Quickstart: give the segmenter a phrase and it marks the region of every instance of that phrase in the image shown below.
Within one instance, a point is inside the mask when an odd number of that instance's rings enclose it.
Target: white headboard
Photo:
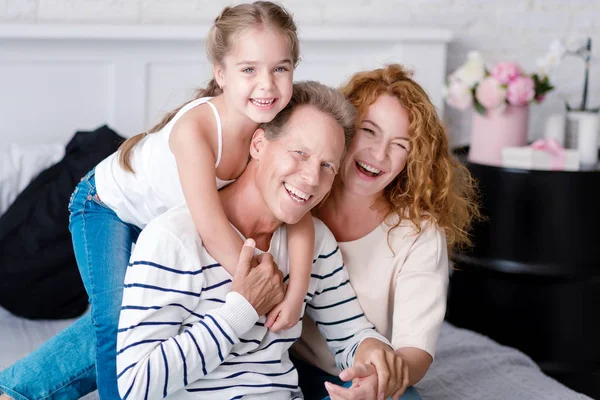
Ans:
[[[46,25],[0,24],[0,147],[9,143],[40,143],[65,142],[77,130],[90,130],[105,123],[125,137],[144,131],[165,112],[189,99],[194,89],[203,86],[211,76],[211,67],[205,57],[204,44],[209,26],[121,25]],[[295,80],[314,79],[337,87],[356,72],[392,62],[402,63],[415,70],[415,79],[423,85],[440,111],[442,107],[442,88],[446,67],[446,46],[451,38],[451,32],[434,29],[402,29],[375,27],[322,27],[300,26],[302,60],[295,74]]]

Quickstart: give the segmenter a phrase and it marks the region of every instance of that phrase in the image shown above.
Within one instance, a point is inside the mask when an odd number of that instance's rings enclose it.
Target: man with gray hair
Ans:
[[[301,398],[297,373],[288,356],[288,349],[300,336],[302,325],[300,321],[290,330],[274,332],[264,326],[265,314],[283,299],[289,267],[285,224],[294,224],[323,199],[330,189],[347,145],[354,132],[354,109],[337,91],[315,82],[296,83],[290,104],[270,123],[265,124],[254,133],[250,148],[251,159],[244,173],[233,183],[219,192],[228,219],[246,241],[233,277],[208,254],[195,228],[189,211],[185,205],[174,208],[152,221],[141,234],[132,255],[127,272],[118,332],[117,361],[119,393],[123,399],[189,399],[201,397],[205,399],[282,399]],[[304,310],[314,320],[326,339],[341,370],[352,367],[345,378],[359,377],[362,384],[345,391],[371,397],[386,388],[387,382],[377,382],[377,374],[395,374],[392,348],[364,316],[349,282],[335,238],[322,222],[314,219],[315,235],[314,262]],[[379,356],[378,371],[366,364],[367,356],[371,361]],[[258,266],[251,267],[252,257],[257,258]]]

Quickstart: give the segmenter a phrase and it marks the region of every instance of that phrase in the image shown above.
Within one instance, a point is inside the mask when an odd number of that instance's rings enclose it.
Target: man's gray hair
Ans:
[[[294,84],[292,97],[287,106],[280,112],[276,116],[272,121],[261,124],[261,128],[265,130],[265,137],[269,140],[276,140],[283,134],[282,129],[287,123],[294,110],[300,106],[309,105],[326,114],[330,115],[343,129],[345,137],[345,148],[347,149],[355,133],[356,121],[356,109],[345,97],[345,96],[335,89],[315,81],[301,81]]]

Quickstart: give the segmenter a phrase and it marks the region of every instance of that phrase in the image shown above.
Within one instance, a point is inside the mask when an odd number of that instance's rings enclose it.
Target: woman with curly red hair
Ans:
[[[473,180],[467,170],[449,152],[446,130],[427,94],[412,78],[412,74],[398,64],[355,74],[341,90],[358,110],[356,133],[328,198],[315,213],[336,236],[353,287],[365,314],[379,332],[391,341],[397,354],[401,356],[405,388],[416,384],[426,373],[433,360],[435,348],[445,313],[448,282],[448,248],[470,245],[468,230],[473,219],[479,217]],[[339,374],[324,340],[317,330],[314,322],[305,317],[302,339],[294,346],[300,378],[300,384],[306,398],[321,398],[328,393],[333,397],[345,398],[344,388],[329,384],[323,385],[324,381],[341,383],[334,375]],[[419,398],[413,388],[401,398]]]

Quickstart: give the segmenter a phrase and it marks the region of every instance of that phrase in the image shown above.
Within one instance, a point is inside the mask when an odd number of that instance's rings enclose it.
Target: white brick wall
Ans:
[[[293,12],[299,25],[310,23],[381,24],[445,28],[454,31],[455,39],[449,46],[448,70],[452,71],[461,63],[469,50],[477,49],[491,62],[504,60],[517,61],[527,69],[534,69],[536,57],[544,54],[550,41],[573,33],[590,35],[593,39],[594,52],[599,61],[592,65],[591,79],[590,105],[600,105],[600,0],[302,0],[282,0],[281,3]],[[189,23],[212,20],[223,6],[241,1],[210,0],[0,0],[0,22],[21,23],[55,23],[64,22],[153,24],[158,23]],[[546,115],[564,110],[564,99],[570,99],[575,103],[579,101],[583,78],[583,65],[578,59],[568,59],[552,77],[556,88],[542,105],[533,106],[530,137],[535,138],[541,135]],[[470,115],[449,109],[445,114],[454,143],[467,143]]]

